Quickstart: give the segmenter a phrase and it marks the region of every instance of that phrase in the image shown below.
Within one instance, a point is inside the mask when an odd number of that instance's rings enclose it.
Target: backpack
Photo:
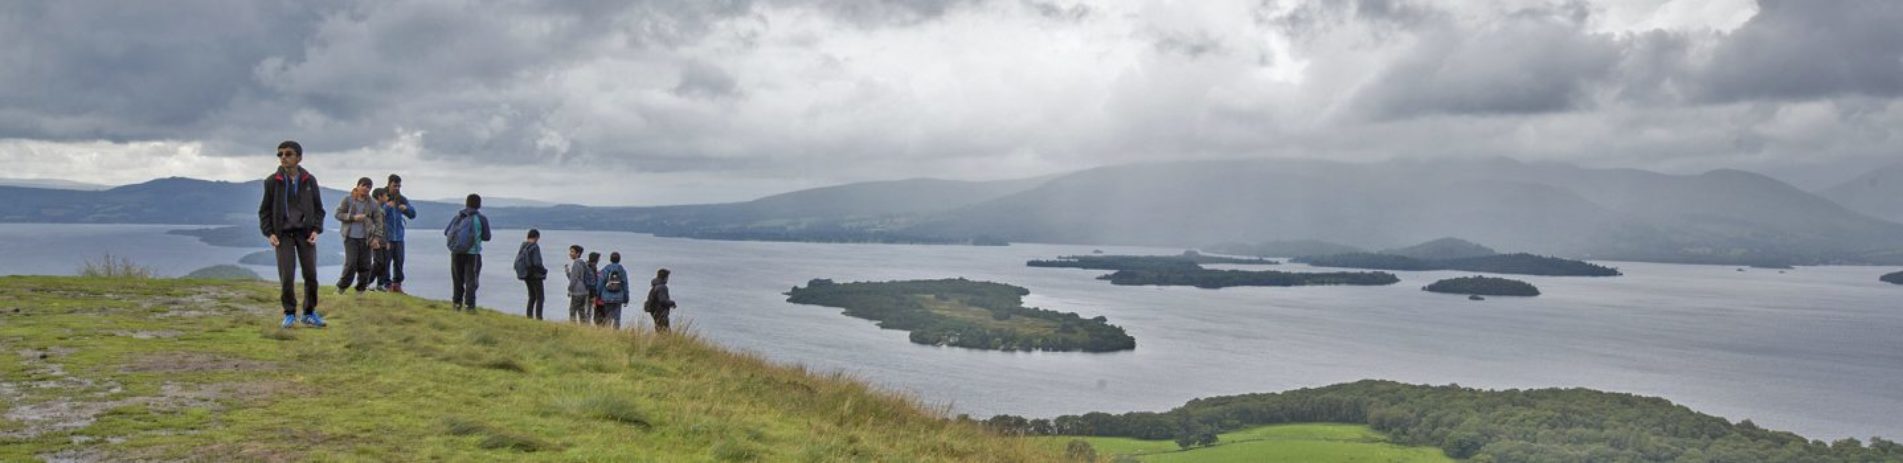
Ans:
[[[619,293],[623,292],[625,281],[625,276],[617,277],[621,274],[620,270],[610,271],[606,276],[605,288],[607,292]]]
[[[451,231],[447,241],[447,245],[452,254],[464,254],[474,248],[479,235],[477,227],[481,216],[474,214],[457,217],[450,226]]]
[[[514,261],[514,268],[518,279],[526,280],[531,279],[535,276],[533,270],[529,264],[528,251],[530,250],[526,244],[518,251]]]

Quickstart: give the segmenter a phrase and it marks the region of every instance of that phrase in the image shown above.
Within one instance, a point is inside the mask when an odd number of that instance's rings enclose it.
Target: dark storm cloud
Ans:
[[[1761,0],[1759,13],[1719,46],[1703,79],[1703,98],[1721,102],[1762,99],[1798,99],[1852,95],[1892,97],[1903,95],[1903,2],[1888,0],[1845,0],[1811,1]]]
[[[389,140],[397,129],[423,132],[428,152],[509,162],[536,162],[534,154],[576,142],[549,143],[554,110],[574,95],[555,95],[555,73],[604,59],[634,62],[629,79],[678,74],[672,92],[685,99],[739,95],[739,83],[725,69],[680,54],[679,49],[701,42],[722,21],[754,15],[763,8],[790,8],[816,11],[865,28],[905,27],[940,17],[970,2],[925,0],[889,1],[848,0],[580,2],[447,1],[326,3],[203,0],[187,2],[8,2],[0,7],[0,113],[0,138],[79,140],[199,139],[221,152],[251,152],[245,148],[299,134],[341,151]],[[677,117],[663,112],[647,112],[657,118]]]
[[[268,92],[250,75],[254,65],[270,56],[296,56],[323,10],[309,8],[304,1],[225,1],[108,3],[82,2],[7,2],[0,5],[0,137],[122,140],[177,137],[183,132],[197,132],[217,122],[218,113],[236,98]]]
[[[1517,9],[1478,27],[1454,25],[1446,14],[1389,1],[1328,2],[1294,14],[1288,28],[1313,28],[1349,11],[1379,36],[1402,34],[1415,40],[1413,47],[1390,62],[1357,97],[1356,105],[1376,120],[1439,114],[1511,115],[1591,109],[1606,101],[1662,106],[1759,101],[1779,101],[1856,96],[1896,97],[1903,94],[1903,26],[1903,2],[1881,0],[1799,1],[1762,0],[1758,14],[1736,30],[1717,37],[1708,61],[1696,54],[1687,32],[1655,30],[1621,34],[1588,30],[1591,7],[1578,1]]]
[[[454,159],[480,164],[555,164],[565,168],[795,177],[818,171],[844,180],[923,175],[995,177],[1002,171],[1058,170],[1165,156],[1295,154],[1327,156],[1393,155],[1436,141],[1439,153],[1533,154],[1555,159],[1595,157],[1591,140],[1520,141],[1502,136],[1533,125],[1549,133],[1665,133],[1621,145],[1625,154],[1818,152],[1823,140],[1856,141],[1842,156],[1881,152],[1903,90],[1903,1],[1766,2],[1757,17],[1728,32],[1599,28],[1604,8],[1577,1],[1474,3],[1392,0],[1324,0],[1292,6],[1273,1],[1084,4],[1065,0],[689,0],[549,2],[435,0],[396,2],[18,2],[0,3],[0,137],[60,141],[176,140],[204,144],[206,156],[255,154],[290,136],[321,152],[367,149],[405,139],[427,161]],[[1832,109],[1785,107],[1830,99]]]
[[[1585,16],[1570,4],[1559,8],[1518,10],[1480,28],[1462,28],[1446,22],[1431,26],[1414,26],[1416,43],[1381,71],[1368,87],[1358,94],[1356,104],[1376,118],[1404,118],[1432,114],[1519,114],[1563,111],[1578,108],[1587,101],[1597,82],[1610,77],[1621,56],[1621,44],[1608,35],[1587,33],[1584,29]]]

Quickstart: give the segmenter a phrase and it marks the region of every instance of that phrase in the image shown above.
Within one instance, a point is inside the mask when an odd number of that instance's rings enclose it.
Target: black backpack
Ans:
[[[607,278],[605,285],[605,291],[617,293],[623,292],[626,279],[619,268],[604,276]]]

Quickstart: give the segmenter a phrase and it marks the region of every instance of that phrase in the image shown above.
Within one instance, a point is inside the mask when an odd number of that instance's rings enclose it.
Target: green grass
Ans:
[[[1320,463],[1343,462],[1381,462],[1414,463],[1453,462],[1440,449],[1431,447],[1406,447],[1388,443],[1385,436],[1362,425],[1336,424],[1293,424],[1256,427],[1218,435],[1218,444],[1208,447],[1198,447],[1185,451],[1171,440],[1142,440],[1125,438],[1057,436],[1028,438],[1053,451],[1062,451],[1069,441],[1081,439],[1089,443],[1101,458],[1106,459],[1119,455],[1133,455],[1140,461],[1152,463],[1171,462],[1315,462]]]
[[[376,461],[1055,461],[1062,455],[1028,441],[1001,437],[947,418],[945,410],[879,390],[844,375],[815,373],[720,349],[690,335],[627,333],[527,320],[498,313],[458,314],[439,303],[397,295],[322,296],[320,308],[333,324],[330,328],[279,330],[275,284],[197,280],[0,277],[0,461],[36,460],[54,455],[85,455],[105,460]]]

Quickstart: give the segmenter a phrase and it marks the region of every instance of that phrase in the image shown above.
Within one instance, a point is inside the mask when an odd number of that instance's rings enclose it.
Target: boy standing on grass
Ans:
[[[542,320],[545,301],[545,282],[547,271],[542,259],[539,244],[539,229],[530,229],[514,260],[514,269],[518,278],[527,284],[528,301],[525,311],[528,318]]]
[[[444,232],[451,254],[452,301],[454,309],[460,311],[466,309],[473,314],[477,310],[476,295],[480,279],[482,242],[491,240],[491,227],[486,217],[480,213],[481,197],[475,193],[466,197],[465,207],[448,225]]]
[[[586,281],[589,289],[589,306],[590,318],[595,325],[606,325],[605,306],[601,300],[600,289],[600,268],[601,254],[597,252],[590,252],[587,261]]]
[[[644,304],[644,311],[650,314],[655,324],[656,332],[665,333],[670,331],[669,314],[677,305],[671,297],[667,284],[671,272],[667,269],[663,268],[657,271],[657,275],[651,282],[651,286]]]
[[[389,268],[390,250],[388,238],[388,217],[393,211],[388,205],[388,197],[387,188],[380,188],[373,190],[371,197],[380,211],[379,220],[370,221],[370,247],[372,254],[372,276],[376,279],[376,283],[372,290],[381,292],[389,290],[386,276]]]
[[[280,165],[276,172],[265,179],[263,197],[258,212],[261,232],[274,250],[281,287],[281,300],[284,316],[281,327],[290,328],[298,321],[296,314],[297,300],[294,293],[295,271],[301,269],[305,285],[302,322],[311,327],[322,327],[327,324],[316,311],[318,296],[316,277],[316,243],[324,222],[324,210],[321,200],[321,190],[314,176],[299,166],[303,153],[300,143],[286,140],[278,145],[276,152]]]
[[[570,298],[568,319],[572,323],[588,324],[592,322],[592,308],[590,298],[589,270],[586,262],[582,259],[583,247],[579,245],[571,245],[568,249],[568,256],[569,262],[564,266],[566,275],[568,279],[567,294]]]
[[[373,184],[371,179],[365,177],[358,180],[349,197],[342,201],[336,212],[337,219],[341,222],[345,248],[345,260],[340,279],[337,285],[339,295],[344,294],[354,281],[356,293],[362,294],[372,281],[371,223],[383,223],[382,208],[369,197]]]
[[[407,221],[415,219],[417,214],[407,197],[401,195],[402,178],[395,174],[389,174],[386,183],[388,198],[385,204],[386,210],[387,247],[389,252],[390,264],[387,272],[379,275],[379,284],[386,286],[392,292],[403,293],[402,284],[405,279],[404,269],[405,261],[405,240]]]
[[[618,331],[621,327],[621,311],[623,306],[629,302],[628,274],[621,264],[621,255],[617,252],[611,252],[609,259],[611,263],[601,270],[599,294],[604,306],[603,316],[607,318]]]

